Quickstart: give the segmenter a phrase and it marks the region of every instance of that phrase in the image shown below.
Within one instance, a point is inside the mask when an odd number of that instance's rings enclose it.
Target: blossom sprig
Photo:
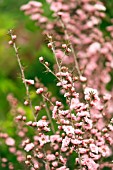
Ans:
[[[59,89],[59,93],[61,93],[65,99],[65,103],[56,97],[52,97],[47,88],[40,83],[38,79],[34,80],[26,79],[24,74],[24,70],[21,64],[17,46],[16,45],[16,37],[10,29],[9,33],[11,39],[8,43],[14,48],[21,73],[22,80],[26,89],[27,98],[24,103],[25,106],[30,106],[33,111],[34,120],[28,120],[24,110],[18,108],[18,103],[16,99],[9,94],[8,99],[12,107],[12,112],[15,117],[14,122],[17,128],[17,135],[21,140],[21,146],[18,147],[19,153],[16,148],[16,140],[11,137],[7,134],[1,133],[0,138],[4,140],[6,145],[10,148],[10,152],[16,154],[18,162],[24,161],[27,166],[32,170],[38,169],[53,170],[70,170],[69,162],[70,156],[75,154],[78,156],[74,156],[75,161],[73,167],[82,170],[96,170],[101,169],[105,166],[111,167],[111,163],[103,162],[103,158],[108,158],[113,154],[111,147],[113,143],[112,135],[113,127],[113,121],[111,117],[113,112],[112,105],[112,97],[106,89],[106,85],[110,80],[109,72],[113,69],[113,60],[112,56],[113,50],[112,46],[113,42],[112,40],[105,37],[98,27],[105,15],[104,11],[106,10],[105,6],[99,0],[94,2],[81,0],[79,2],[74,0],[66,1],[56,1],[46,0],[50,4],[50,8],[53,12],[54,20],[50,20],[44,16],[43,6],[41,2],[31,1],[21,7],[26,15],[30,15],[31,19],[37,22],[44,29],[43,32],[48,36],[48,42],[47,46],[51,49],[55,59],[57,68],[53,71],[51,70],[48,62],[42,57],[38,59],[45,67],[47,71],[54,75],[57,81],[56,85]],[[30,99],[29,88],[30,84],[36,88],[35,94],[40,98],[40,102],[33,107]],[[108,27],[108,31],[110,31],[112,36],[112,27]],[[29,129],[32,129],[32,134],[29,138]],[[6,162],[4,158],[1,163]],[[22,157],[19,155],[25,155]]]
[[[33,114],[34,119],[36,119],[36,117],[35,117],[33,108],[31,99],[30,98],[29,85],[34,84],[34,80],[27,80],[25,77],[23,66],[22,66],[19,54],[18,48],[15,41],[16,40],[15,36],[16,38],[16,35],[14,35],[13,30],[9,30],[9,32],[8,33],[11,39],[9,42],[9,44],[13,46],[17,60],[18,64],[20,69],[21,75],[22,80],[25,86],[27,98],[27,100],[30,106],[32,114]]]

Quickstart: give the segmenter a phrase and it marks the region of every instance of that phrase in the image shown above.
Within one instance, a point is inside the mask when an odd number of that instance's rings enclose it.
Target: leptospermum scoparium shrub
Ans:
[[[27,96],[24,105],[31,108],[31,113],[34,119],[28,121],[28,116],[23,109],[18,107],[18,101],[11,94],[7,98],[11,106],[12,114],[15,116],[14,123],[16,127],[16,131],[20,142],[18,148],[15,139],[11,137],[6,133],[1,133],[0,136],[5,143],[9,148],[9,153],[14,155],[23,169],[27,169],[36,170],[40,169],[51,170],[99,170],[104,168],[113,169],[112,153],[113,143],[113,105],[113,92],[106,89],[106,85],[111,79],[110,74],[113,68],[113,39],[113,26],[106,27],[110,34],[109,38],[104,35],[99,29],[98,27],[105,15],[105,11],[106,9],[102,2],[93,0],[72,0],[68,1],[62,0],[57,1],[51,0],[46,0],[50,5],[50,10],[53,11],[51,19],[47,18],[44,14],[42,3],[35,1],[31,1],[27,4],[22,6],[21,10],[25,11],[25,14],[30,15],[31,19],[35,21],[42,29],[44,34],[46,34],[48,39],[48,48],[50,48],[53,53],[56,63],[54,67],[54,71],[51,70],[47,61],[45,61],[44,57],[40,57],[39,60],[45,67],[45,69],[53,75],[60,92],[65,99],[65,103],[50,94],[47,89],[38,79],[32,80],[26,79],[22,65],[20,61],[18,50],[16,43],[16,37],[11,29],[9,32],[11,39],[9,43],[14,48],[21,73],[22,80],[25,86]],[[40,96],[40,101],[35,107],[32,103],[29,90],[30,86],[35,86],[36,95]],[[16,169],[12,161],[8,162],[7,158],[2,158],[1,163],[2,167],[8,167],[8,169]],[[32,135],[28,134],[32,128]]]

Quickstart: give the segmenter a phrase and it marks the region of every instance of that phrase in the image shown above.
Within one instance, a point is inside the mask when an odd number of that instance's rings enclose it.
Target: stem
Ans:
[[[19,56],[18,47],[16,45],[15,41],[13,41],[13,37],[12,30],[9,31],[9,35],[10,35],[13,42],[13,46],[16,56],[19,67],[20,68],[21,76],[23,82],[26,90],[26,94],[28,99],[31,110],[32,113],[35,120],[36,122],[36,117],[35,117],[33,108],[32,103],[30,98],[29,87],[26,82],[25,80],[25,76],[23,67],[21,63],[21,61]]]
[[[54,104],[44,95],[42,95],[44,99],[48,101],[48,103],[49,101],[52,106],[54,106]]]
[[[58,60],[56,56],[55,48],[52,42],[52,50],[55,57],[55,59],[60,73],[61,70]]]
[[[61,69],[56,55],[55,48],[53,41],[52,42],[52,38],[53,37],[49,38],[49,42],[51,43],[52,47],[51,48],[55,58],[57,66],[58,66],[59,71],[60,73]],[[49,35],[46,36],[51,37]]]
[[[71,44],[70,39],[68,33],[64,24],[62,20],[61,21],[61,17],[60,20],[62,27],[64,30],[64,31],[66,38],[68,41],[70,45],[71,50],[74,58],[75,66],[76,69],[79,76],[80,78],[81,74],[80,69],[79,70],[79,65],[77,59],[77,57],[74,50],[72,43]]]
[[[51,128],[53,132],[54,134],[55,132],[54,124],[53,124],[51,116],[49,110],[47,106],[47,103],[45,101],[45,96],[42,95],[45,106],[45,108],[47,115],[49,119],[49,121],[51,125]],[[47,98],[46,99],[47,101]],[[49,100],[49,99],[48,98],[48,100]],[[52,103],[52,105],[53,105],[53,104]]]
[[[56,77],[56,80],[57,78],[60,82],[60,80],[50,68],[43,63],[42,64],[44,65],[48,72],[49,72]]]

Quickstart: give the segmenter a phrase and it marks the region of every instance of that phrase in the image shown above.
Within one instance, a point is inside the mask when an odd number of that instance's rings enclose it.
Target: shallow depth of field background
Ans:
[[[53,82],[53,78],[51,74],[45,72],[45,69],[41,65],[38,60],[39,56],[43,56],[47,59],[46,60],[50,62],[51,66],[51,68],[54,63],[54,61],[53,56],[51,52],[47,47],[47,40],[45,36],[41,34],[41,30],[37,27],[35,23],[29,19],[29,17],[24,15],[24,13],[20,10],[20,6],[25,3],[29,1],[27,0],[1,0],[0,3],[0,128],[8,129],[8,127],[11,127],[10,111],[10,107],[7,101],[7,95],[10,93],[14,94],[14,96],[18,98],[18,99],[22,104],[24,101],[25,95],[25,91],[24,86],[21,80],[20,75],[19,68],[16,59],[15,54],[13,49],[8,45],[9,37],[7,33],[9,29],[14,29],[14,31],[17,36],[17,43],[20,48],[19,52],[25,71],[26,78],[31,79],[35,79],[33,78],[38,77],[42,83],[43,82],[52,92],[53,90],[53,95],[57,95],[57,89],[55,86],[55,82]],[[100,27],[101,30],[106,34],[104,27],[105,28],[108,24],[109,26],[109,18],[113,18],[113,0],[104,0],[102,1],[106,4],[107,10],[106,9],[107,16],[103,21]],[[49,16],[48,6],[47,5],[44,0],[40,1],[44,3],[45,10],[47,7],[47,15]],[[110,88],[112,85],[112,80],[111,82],[107,88]],[[12,132],[8,132],[13,134],[13,129],[12,128]]]
[[[25,70],[26,78],[33,79],[35,78],[33,77],[39,77],[41,81],[47,85],[50,89],[54,89],[54,83],[52,80],[52,76],[49,74],[44,73],[44,69],[39,62],[38,59],[41,55],[45,57],[51,64],[51,66],[54,62],[51,52],[47,47],[46,42],[47,44],[47,40],[45,36],[40,34],[40,28],[37,27],[34,22],[30,20],[28,16],[25,16],[23,12],[21,11],[20,10],[20,6],[25,3],[29,1],[27,0],[23,0],[19,1],[11,0],[12,1],[6,0],[1,0],[0,3],[0,114],[1,120],[6,120],[6,118],[9,108],[6,98],[7,94],[9,93],[13,93],[15,97],[16,97],[22,102],[24,101],[25,93],[24,86],[22,82],[21,81],[19,69],[13,48],[12,48],[8,45],[9,37],[7,34],[9,29],[14,29],[14,31],[17,36],[17,43],[19,47],[19,51],[21,60]],[[49,8],[46,5],[45,3],[45,7],[45,8]]]

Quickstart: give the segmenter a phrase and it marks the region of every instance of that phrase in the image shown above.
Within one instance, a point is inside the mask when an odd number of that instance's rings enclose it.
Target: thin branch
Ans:
[[[61,17],[59,20],[60,20],[62,27],[64,30],[64,31],[66,38],[68,41],[70,45],[71,50],[74,58],[75,66],[76,69],[79,76],[80,77],[81,76],[81,72],[79,68],[79,63],[78,65],[77,57],[74,50],[72,43],[71,44],[70,39],[68,33],[64,24],[62,20],[61,21]]]
[[[60,80],[55,74],[46,64],[42,63],[47,70],[49,72],[56,77],[56,80],[57,78],[60,82]]]
[[[43,101],[45,105],[45,108],[49,121],[51,125],[51,128],[54,134],[55,133],[55,128],[54,128],[54,125],[52,121],[52,119],[50,114],[49,109],[48,110],[47,103],[44,101],[47,100],[47,98],[45,99],[45,96],[43,94],[42,97],[43,97]],[[49,100],[49,99],[48,99]],[[49,102],[50,102],[50,101]],[[52,104],[53,105],[53,104]]]
[[[16,56],[18,64],[20,69],[21,75],[22,80],[25,86],[27,98],[28,98],[29,103],[31,110],[32,113],[35,120],[36,122],[36,119],[33,108],[32,103],[30,98],[29,87],[26,82],[25,80],[25,76],[23,67],[21,63],[20,57],[19,56],[18,47],[17,47],[13,37],[15,36],[12,34],[12,30],[10,30],[9,32],[10,38],[11,36],[12,43]]]

